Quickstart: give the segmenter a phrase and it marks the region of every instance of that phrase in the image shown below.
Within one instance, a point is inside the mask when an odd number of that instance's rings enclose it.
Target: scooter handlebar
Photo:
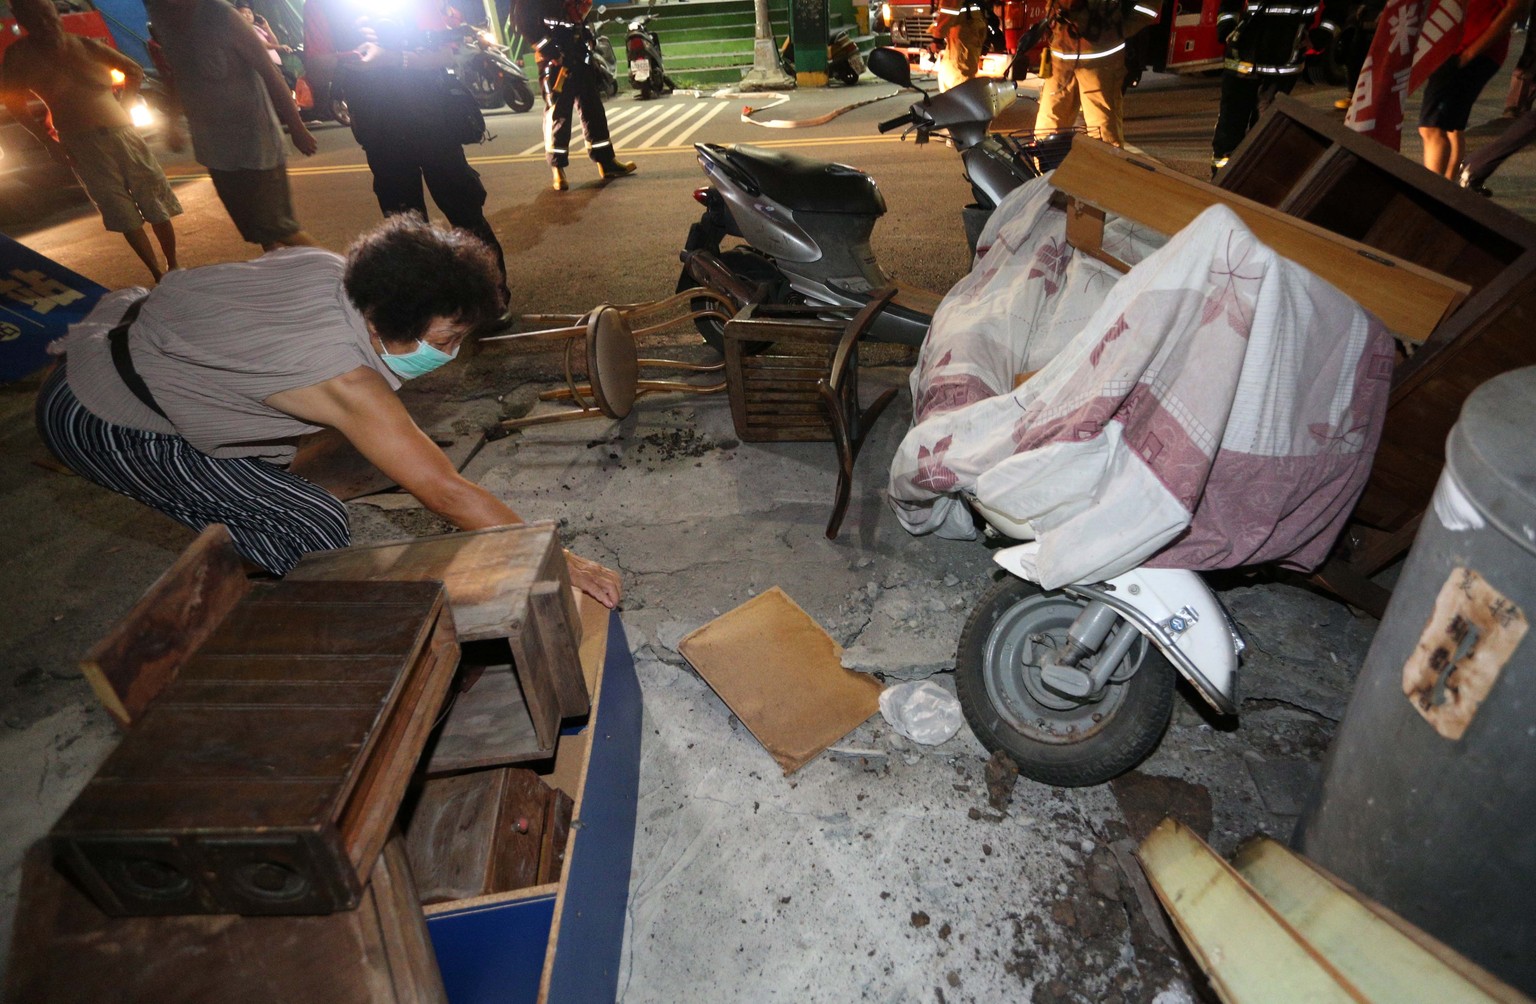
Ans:
[[[912,124],[915,120],[914,116],[910,111],[901,116],[879,123],[878,128],[878,132],[885,133],[904,126]]]

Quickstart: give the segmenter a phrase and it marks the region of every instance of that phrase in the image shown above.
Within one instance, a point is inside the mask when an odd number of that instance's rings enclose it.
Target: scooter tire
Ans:
[[[534,102],[534,95],[530,86],[527,82],[508,77],[503,81],[503,95],[506,105],[515,113],[525,113],[532,109]]]
[[[1025,776],[1058,787],[1079,787],[1104,783],[1136,766],[1156,748],[1170,721],[1177,675],[1165,656],[1142,635],[1125,659],[1139,665],[1127,680],[1107,684],[1104,696],[1095,703],[1076,702],[1045,689],[1038,679],[1039,650],[1056,651],[1084,601],[1061,591],[1049,591],[1011,575],[993,586],[978,602],[962,632],[956,658],[956,690],[968,725],[987,750],[1007,752]],[[1123,622],[1116,630],[1135,630]]]
[[[754,281],[782,281],[783,277],[777,266],[766,255],[745,246],[722,251],[718,257],[735,274]],[[723,358],[724,354],[724,322],[712,317],[699,317],[694,319],[695,326],[703,340]],[[698,286],[685,265],[680,274],[676,292],[681,292]],[[749,354],[756,354],[767,348],[770,343],[747,343],[744,350]],[[702,310],[714,305],[712,301],[699,298],[691,302],[690,310]]]
[[[839,71],[838,78],[843,85],[848,86],[853,86],[858,84],[860,80],[860,74],[850,67]]]
[[[616,77],[608,77],[603,80],[602,93],[605,98],[611,98],[617,95],[619,88],[618,82]]]

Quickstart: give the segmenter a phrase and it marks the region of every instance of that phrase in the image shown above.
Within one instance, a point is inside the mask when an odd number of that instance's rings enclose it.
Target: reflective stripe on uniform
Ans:
[[[1122,42],[1111,49],[1099,52],[1083,53],[1074,53],[1062,52],[1052,48],[1050,51],[1053,59],[1058,59],[1066,61],[1088,61],[1100,59],[1120,52],[1126,47],[1126,43]]]

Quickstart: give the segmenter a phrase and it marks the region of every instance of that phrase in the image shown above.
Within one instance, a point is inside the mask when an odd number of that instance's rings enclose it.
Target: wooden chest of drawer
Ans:
[[[126,735],[50,834],[56,855],[104,911],[112,916],[223,913],[252,915],[324,913],[356,907],[452,679],[460,654],[445,593],[439,582],[286,582],[256,586],[234,607]]]

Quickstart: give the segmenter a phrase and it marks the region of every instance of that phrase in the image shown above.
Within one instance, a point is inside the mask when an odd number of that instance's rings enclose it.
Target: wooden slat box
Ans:
[[[52,866],[44,842],[26,860],[4,998],[7,1004],[430,1004],[447,1000],[399,839],[386,847],[356,910],[317,916],[280,917],[192,916],[108,918]]]
[[[278,914],[320,913],[356,907],[457,666],[458,650],[445,592],[439,583],[282,583],[254,587],[224,619],[128,733],[51,831],[54,850],[103,911],[115,916],[203,913]]]
[[[287,580],[441,580],[447,589],[459,637],[465,646],[464,665],[454,707],[428,755],[427,772],[434,775],[547,758],[553,754],[562,719],[587,714],[589,704],[577,654],[579,621],[562,550],[552,522],[526,524],[308,554],[290,573]]]
[[[451,1004],[516,1004],[546,1001],[556,1004],[588,1004],[615,999],[627,901],[638,784],[642,705],[640,690],[619,617],[589,600],[583,600],[582,663],[592,695],[592,711],[584,727],[561,736],[557,757],[542,775],[546,783],[574,798],[574,820],[566,838],[560,879],[513,891],[427,905],[427,922]]]

